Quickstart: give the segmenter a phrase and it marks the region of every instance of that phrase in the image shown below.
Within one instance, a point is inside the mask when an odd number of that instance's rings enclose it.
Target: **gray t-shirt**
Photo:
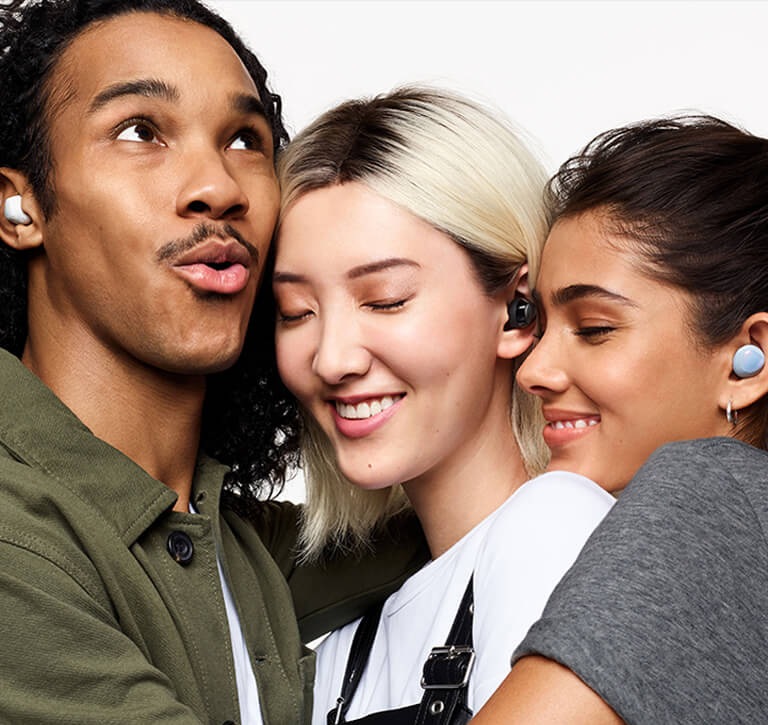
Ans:
[[[683,724],[768,722],[768,453],[731,439],[715,438],[665,445],[651,457],[586,544],[579,557],[553,593],[542,616],[513,655],[513,661],[527,654],[540,654],[566,665],[594,690],[628,723]]]

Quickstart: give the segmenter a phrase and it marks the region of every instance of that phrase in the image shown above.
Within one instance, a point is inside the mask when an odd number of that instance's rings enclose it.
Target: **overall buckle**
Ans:
[[[430,653],[424,665],[421,681],[421,687],[426,690],[441,689],[458,689],[467,685],[475,659],[475,652],[472,646],[443,646],[433,648]]]

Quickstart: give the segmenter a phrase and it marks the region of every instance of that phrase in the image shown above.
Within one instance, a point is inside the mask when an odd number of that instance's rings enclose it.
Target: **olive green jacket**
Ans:
[[[109,445],[98,439],[16,358],[0,350],[0,670],[0,723],[101,723],[239,723],[239,711],[228,626],[217,567],[216,551],[235,600],[257,682],[265,725],[290,725],[309,722],[314,657],[301,643],[296,618],[298,612],[308,638],[359,615],[371,601],[395,588],[401,576],[423,561],[424,549],[412,554],[417,534],[408,533],[410,543],[374,566],[343,561],[324,569],[297,569],[294,560],[298,508],[288,503],[266,502],[257,527],[218,507],[225,466],[201,458],[194,477],[192,500],[197,514],[173,512],[175,494]],[[176,558],[169,551],[169,539],[175,543]]]

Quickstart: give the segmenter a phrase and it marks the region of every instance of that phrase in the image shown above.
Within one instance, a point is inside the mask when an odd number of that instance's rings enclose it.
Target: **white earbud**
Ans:
[[[13,195],[5,200],[4,209],[4,215],[7,220],[14,224],[27,225],[32,222],[31,218],[23,211],[21,204],[22,199],[20,195]]]

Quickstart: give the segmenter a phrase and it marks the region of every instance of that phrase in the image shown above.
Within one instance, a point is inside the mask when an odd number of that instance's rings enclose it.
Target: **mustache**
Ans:
[[[259,261],[259,254],[258,249],[230,224],[216,225],[209,222],[200,222],[188,236],[172,240],[162,245],[155,254],[157,262],[171,262],[210,238],[217,238],[222,240],[233,239],[247,250],[256,266]]]

